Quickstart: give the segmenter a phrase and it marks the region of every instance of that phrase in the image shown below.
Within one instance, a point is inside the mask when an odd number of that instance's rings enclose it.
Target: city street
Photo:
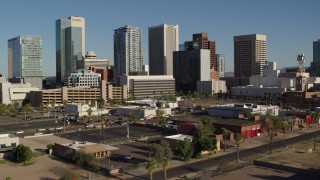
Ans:
[[[216,157],[205,159],[195,162],[167,169],[167,175],[168,179],[171,178],[178,177],[184,175],[201,171],[210,168],[218,166],[221,160],[225,160],[231,162],[235,160],[236,155],[235,151],[231,153],[227,154]],[[268,153],[269,148],[269,144],[263,144],[263,145],[256,147],[248,149],[244,149],[240,151],[240,158],[244,159],[247,157],[252,156],[256,154],[263,154]],[[320,131],[319,130],[312,132],[286,139],[286,145],[290,145],[307,139],[313,138],[315,135],[320,136]],[[139,169],[145,174],[134,174],[134,171],[128,172],[131,177],[130,179],[135,180],[144,179],[148,179],[149,175],[147,174],[145,169]],[[284,147],[284,139],[280,139],[272,144],[274,149]],[[155,180],[160,180],[164,179],[162,170],[154,172],[153,176]]]

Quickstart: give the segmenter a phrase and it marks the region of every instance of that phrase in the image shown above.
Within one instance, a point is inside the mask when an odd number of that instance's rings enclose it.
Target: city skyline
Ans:
[[[167,1],[155,2],[141,1],[137,2],[121,1],[96,2],[76,1],[66,1],[43,2],[38,0],[27,2],[17,0],[3,3],[0,8],[1,24],[5,25],[0,29],[0,62],[4,65],[0,66],[0,73],[7,75],[7,62],[8,54],[6,44],[8,39],[21,35],[38,35],[42,37],[43,45],[43,69],[44,75],[55,75],[55,39],[55,20],[71,16],[80,16],[86,18],[86,52],[92,50],[96,52],[99,57],[110,59],[111,64],[113,64],[113,29],[127,25],[132,25],[142,29],[142,42],[143,64],[149,64],[148,45],[148,26],[164,23],[179,25],[179,45],[190,39],[191,34],[202,32],[208,32],[210,39],[216,42],[216,54],[225,54],[225,60],[226,71],[233,71],[233,36],[248,34],[266,34],[268,38],[267,49],[267,61],[278,61],[279,67],[290,66],[297,66],[296,57],[297,53],[306,53],[306,66],[310,66],[313,54],[312,50],[313,42],[320,38],[319,25],[314,21],[318,14],[317,8],[320,2],[316,1],[275,1],[261,2],[249,1],[243,2],[231,1],[227,2],[205,1],[184,3],[172,2],[169,7]],[[199,13],[195,13],[199,4],[203,4]],[[23,9],[29,9],[29,13],[24,13]],[[15,13],[10,13],[15,6]],[[63,2],[63,6],[56,5]]]

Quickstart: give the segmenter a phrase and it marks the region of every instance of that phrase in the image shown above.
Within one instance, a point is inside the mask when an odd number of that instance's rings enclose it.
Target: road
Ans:
[[[11,131],[16,131],[23,130],[34,129],[45,128],[58,127],[63,126],[63,121],[59,120],[57,120],[57,122],[53,120],[47,121],[49,120],[44,120],[46,121],[38,121],[24,122],[22,121],[18,123],[10,124],[0,124],[0,133]]]
[[[236,157],[236,153],[231,153],[222,156],[206,159],[201,161],[195,162],[180,166],[171,168],[167,170],[167,175],[168,179],[171,178],[182,176],[187,174],[199,171],[212,167],[218,166],[220,160],[234,161]],[[269,144],[264,145],[253,148],[240,151],[240,158],[243,158],[251,156],[255,154],[260,154],[265,153],[269,151]],[[286,144],[290,145],[301,141],[313,138],[317,133],[317,137],[318,136],[320,135],[320,131],[318,130],[319,131],[310,132],[310,133],[290,138],[291,139],[286,139]],[[153,177],[154,180],[162,180],[164,179],[163,175],[163,171],[156,171],[158,172],[154,172]],[[274,149],[279,148],[284,146],[284,140],[280,140],[273,143],[273,147]],[[144,174],[144,175],[137,177],[128,178],[128,179],[133,180],[146,179],[150,178],[148,174]]]

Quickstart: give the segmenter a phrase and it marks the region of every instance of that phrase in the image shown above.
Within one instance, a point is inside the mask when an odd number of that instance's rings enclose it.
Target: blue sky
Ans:
[[[133,25],[142,29],[142,49],[144,64],[148,64],[148,26],[163,24],[179,24],[179,40],[180,44],[191,39],[193,33],[208,32],[210,40],[216,41],[216,52],[226,54],[226,71],[233,71],[233,35],[258,34],[267,34],[267,61],[278,61],[278,67],[297,66],[296,55],[302,51],[306,56],[306,66],[309,66],[312,59],[312,42],[320,38],[319,8],[320,0],[241,0],[199,0],[195,1],[187,0],[163,0],[159,1],[143,0],[49,0],[5,0],[0,2],[0,73],[7,75],[7,40],[18,35],[41,35],[43,42],[43,57],[44,75],[55,75],[55,20],[72,16],[83,16],[86,20],[86,51],[94,50],[99,57],[108,58],[113,65],[113,30],[126,25]]]

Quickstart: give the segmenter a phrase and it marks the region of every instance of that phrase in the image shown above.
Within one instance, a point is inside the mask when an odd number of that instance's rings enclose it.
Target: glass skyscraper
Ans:
[[[85,43],[85,19],[82,17],[78,17],[72,16],[67,19],[62,19],[56,20],[56,78],[58,84],[62,83],[66,77],[70,76],[71,73],[76,72],[76,70],[84,67]]]
[[[119,28],[115,30],[114,31],[114,62],[116,73],[119,75],[128,75],[133,72],[138,72],[142,71],[142,61],[141,38],[141,31],[142,30],[137,27],[129,26],[127,24],[127,26]]]
[[[219,74],[219,77],[224,77],[225,69],[225,55],[223,54],[216,54],[216,68]]]
[[[38,81],[42,81],[43,72],[42,67],[42,41],[40,36],[22,35],[8,40],[8,78],[24,78],[26,83],[30,80],[31,85],[42,88],[42,83]]]

